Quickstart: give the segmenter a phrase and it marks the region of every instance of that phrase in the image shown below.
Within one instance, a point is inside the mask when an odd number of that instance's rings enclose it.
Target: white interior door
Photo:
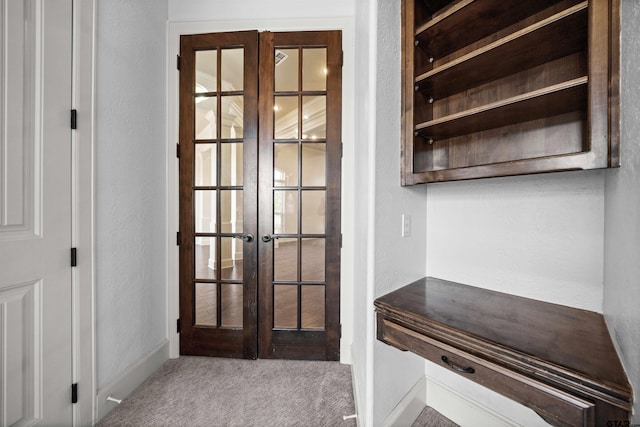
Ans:
[[[71,275],[70,257],[71,237],[71,132],[70,128],[72,0],[0,0],[0,98],[2,105],[0,120],[0,425],[72,425],[71,385],[72,380]]]

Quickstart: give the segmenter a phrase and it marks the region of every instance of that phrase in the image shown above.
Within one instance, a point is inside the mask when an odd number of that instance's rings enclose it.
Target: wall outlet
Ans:
[[[401,237],[410,237],[411,233],[411,216],[407,214],[402,214],[402,226]]]

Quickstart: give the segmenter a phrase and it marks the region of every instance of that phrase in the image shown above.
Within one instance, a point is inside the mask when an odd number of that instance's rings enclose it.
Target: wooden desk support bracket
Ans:
[[[629,422],[632,405],[631,389],[601,314],[487,290],[429,277],[417,281],[377,299],[374,303],[377,314],[377,336],[379,340],[404,351],[408,350],[508,397],[534,410],[549,423],[556,426],[606,426],[616,421]]]

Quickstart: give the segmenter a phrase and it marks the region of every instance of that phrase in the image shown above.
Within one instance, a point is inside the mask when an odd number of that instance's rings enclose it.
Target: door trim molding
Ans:
[[[72,271],[72,325],[73,383],[78,383],[78,403],[73,406],[73,422],[75,426],[86,425],[93,425],[96,418],[95,327],[94,260],[94,148],[95,110],[94,105],[95,57],[96,0],[73,0],[73,51],[71,108],[78,110],[77,130],[72,130],[72,246],[78,249],[78,264]]]
[[[355,50],[353,17],[337,17],[329,18],[269,20],[185,22],[169,22],[167,29],[167,82],[166,177],[166,204],[167,224],[166,237],[167,251],[166,255],[167,297],[167,333],[170,343],[169,357],[174,358],[179,357],[179,336],[175,327],[179,314],[179,251],[175,238],[179,223],[178,188],[178,162],[175,145],[178,140],[178,116],[179,73],[176,67],[176,58],[180,51],[180,35],[253,29],[260,31],[298,31],[321,30],[342,30],[342,46],[344,53],[344,61],[342,83],[342,138],[345,146],[342,169],[342,210],[341,217],[343,240],[341,263],[341,309],[342,337],[340,341],[341,362],[349,364],[351,360],[349,348],[352,342],[353,330],[353,310],[354,204],[354,187],[355,154],[353,149],[354,133],[353,119],[354,113],[354,60]]]

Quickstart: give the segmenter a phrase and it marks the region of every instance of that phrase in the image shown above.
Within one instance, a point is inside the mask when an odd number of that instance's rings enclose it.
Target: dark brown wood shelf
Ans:
[[[425,138],[432,138],[432,142],[522,122],[524,116],[529,120],[555,116],[573,111],[579,111],[586,101],[588,77],[579,78],[499,101],[468,110],[415,125],[416,132]]]
[[[533,2],[525,2],[513,0],[464,0],[457,2],[453,2],[445,8],[443,12],[436,15],[431,19],[417,26],[415,30],[415,37],[419,47],[432,57],[439,58],[492,34],[561,1],[559,0],[540,0]]]
[[[518,72],[586,49],[588,20],[587,11],[587,1],[579,4],[500,39],[415,77],[415,81],[418,88],[426,95],[436,100],[444,98],[450,95]],[[548,40],[557,40],[549,44]],[[536,49],[529,48],[536,45]]]
[[[410,351],[483,385],[531,408],[554,426],[603,426],[612,420],[629,420],[633,394],[601,314],[483,289],[429,277],[421,279],[377,299],[374,303],[377,314],[377,336],[379,340],[405,351]]]
[[[402,122],[401,185],[570,170],[616,167],[620,166],[619,135],[619,68],[620,0],[545,0],[526,2],[511,0],[458,0],[446,1],[402,0]]]

